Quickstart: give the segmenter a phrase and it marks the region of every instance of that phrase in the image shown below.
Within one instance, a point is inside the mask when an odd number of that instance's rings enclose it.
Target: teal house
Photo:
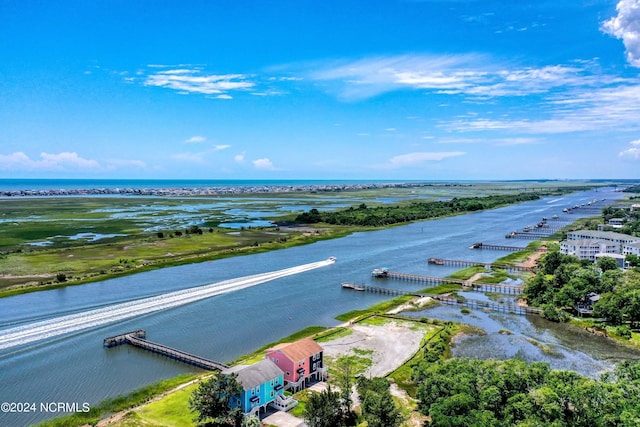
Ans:
[[[284,396],[284,373],[275,363],[268,359],[264,359],[261,361],[251,365],[239,365],[222,371],[223,374],[229,374],[236,373],[238,381],[243,386],[243,391],[240,396],[235,396],[231,398],[231,406],[236,407],[240,406],[245,414],[255,414],[265,409],[269,405],[276,409],[286,411],[293,407],[298,403],[293,398]]]

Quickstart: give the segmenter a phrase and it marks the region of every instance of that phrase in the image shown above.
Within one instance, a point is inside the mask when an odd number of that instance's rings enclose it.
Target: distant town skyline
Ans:
[[[0,0],[0,178],[177,179],[282,179],[485,180],[615,178],[640,179],[640,0],[529,1],[461,0],[373,0],[368,2],[291,0],[142,1],[63,1]]]

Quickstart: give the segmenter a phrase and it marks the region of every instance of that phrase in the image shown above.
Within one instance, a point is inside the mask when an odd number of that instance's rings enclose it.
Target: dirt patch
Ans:
[[[521,267],[533,268],[537,265],[537,261],[541,256],[545,254],[545,252],[543,251],[537,251],[531,255],[530,255],[525,261],[515,264]],[[542,245],[541,248],[543,247]]]
[[[322,344],[325,356],[336,357],[356,354],[353,349],[371,351],[372,365],[363,375],[375,377],[383,376],[398,368],[418,350],[425,331],[421,328],[413,328],[413,322],[407,322],[391,321],[382,325],[364,325],[356,324],[352,326],[352,334]]]

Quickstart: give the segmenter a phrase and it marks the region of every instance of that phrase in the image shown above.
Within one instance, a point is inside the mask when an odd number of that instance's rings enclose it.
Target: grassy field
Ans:
[[[283,248],[346,235],[355,231],[365,231],[373,228],[330,226],[318,224],[312,228],[262,227],[266,224],[290,220],[303,211],[313,208],[325,210],[366,204],[370,206],[407,203],[411,201],[502,194],[513,194],[531,191],[552,191],[562,188],[572,188],[585,183],[539,182],[507,182],[503,183],[437,183],[422,187],[333,192],[283,193],[268,193],[242,196],[142,197],[85,196],[79,197],[32,197],[4,198],[0,204],[0,297],[38,290],[84,283],[157,268]]]

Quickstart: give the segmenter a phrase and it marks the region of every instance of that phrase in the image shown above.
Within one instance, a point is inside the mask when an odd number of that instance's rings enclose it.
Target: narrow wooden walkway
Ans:
[[[496,268],[503,269],[509,271],[526,271],[528,272],[534,269],[531,267],[527,267],[511,265],[490,263],[484,263],[475,261],[459,260],[446,259],[434,258],[429,258],[427,263],[438,265],[461,266],[488,266],[492,268]]]
[[[511,238],[534,239],[538,239],[546,237],[548,237],[553,233],[551,232],[546,233],[534,232],[519,232],[515,231],[505,235],[505,238]]]
[[[527,248],[502,245],[484,244],[486,243],[478,242],[470,246],[470,249],[488,249],[492,250],[517,251],[521,251],[528,250]],[[536,250],[536,251],[541,252],[545,252],[548,250],[544,247]]]
[[[489,310],[501,313],[523,315],[531,314],[538,315],[542,313],[540,309],[510,304],[501,304],[472,300],[441,295],[433,295],[423,294],[418,292],[363,285],[362,291],[395,296],[408,295],[419,297],[430,297],[444,304],[477,309]]]
[[[146,340],[146,333],[143,329],[123,334],[105,338],[103,344],[106,347],[112,347],[123,344],[129,344],[148,351],[168,357],[181,362],[207,370],[222,370],[228,368],[228,365],[201,357],[163,345],[151,342]]]
[[[410,281],[436,285],[446,283],[452,283],[464,285],[468,282],[466,280],[446,278],[440,277],[394,272],[386,270],[377,269],[372,271],[372,276],[378,278],[388,278],[392,279]]]
[[[382,269],[374,269],[371,274],[375,278],[385,278],[423,283],[429,285],[436,285],[448,283],[458,284],[469,290],[485,292],[492,292],[517,295],[522,293],[522,289],[518,286],[499,284],[494,284],[478,283],[471,280],[467,280],[447,278],[395,272]]]

